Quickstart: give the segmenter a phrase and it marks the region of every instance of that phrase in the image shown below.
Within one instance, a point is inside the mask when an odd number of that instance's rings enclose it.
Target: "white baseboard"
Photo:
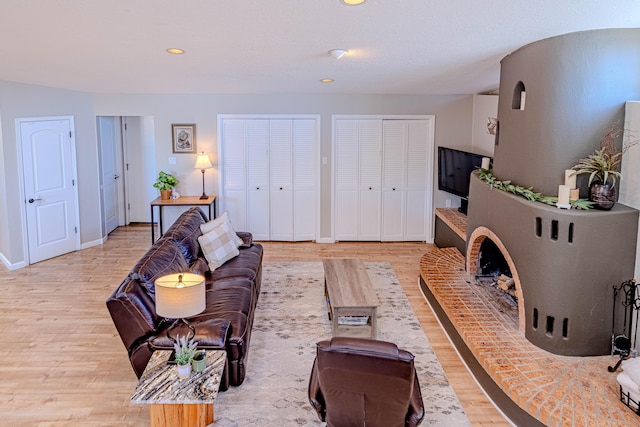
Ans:
[[[316,243],[320,243],[325,244],[335,243],[335,239],[331,238],[320,238],[316,240]]]
[[[26,267],[27,265],[25,261],[23,261],[16,263],[10,263],[6,257],[5,258],[4,254],[0,253],[0,259],[4,265],[5,265],[8,270],[15,270]]]
[[[107,238],[106,235],[105,237],[89,242],[81,244],[81,248],[79,249],[83,250],[92,247],[104,244],[106,242]]]

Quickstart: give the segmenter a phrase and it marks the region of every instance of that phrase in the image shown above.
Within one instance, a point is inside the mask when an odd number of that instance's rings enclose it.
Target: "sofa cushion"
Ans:
[[[129,274],[132,279],[137,280],[144,286],[149,294],[155,299],[155,280],[165,275],[189,271],[189,266],[184,257],[182,252],[174,241],[169,239],[163,239],[155,243],[132,269]]]
[[[163,235],[164,239],[173,239],[182,252],[185,259],[188,264],[192,264],[198,257],[200,252],[200,247],[197,239],[201,234],[200,226],[205,223],[202,211],[198,208],[194,207],[183,213]]]
[[[227,261],[239,255],[238,244],[236,240],[237,236],[233,230],[229,222],[220,222],[218,226],[209,231],[198,238],[203,253],[209,264],[209,268],[213,271],[222,265]]]

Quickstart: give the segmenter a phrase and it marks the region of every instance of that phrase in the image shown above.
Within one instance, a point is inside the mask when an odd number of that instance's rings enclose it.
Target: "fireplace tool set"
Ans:
[[[615,372],[623,361],[629,357],[635,348],[635,339],[638,329],[637,321],[633,329],[634,314],[640,310],[640,297],[636,295],[636,284],[635,279],[631,279],[613,287],[614,295],[612,334],[612,355],[619,355],[620,357],[616,364],[612,367],[608,367],[608,372]],[[623,329],[621,334],[616,335],[616,308],[619,304],[624,311]],[[620,295],[621,299],[617,300]],[[627,335],[627,331],[630,336]]]

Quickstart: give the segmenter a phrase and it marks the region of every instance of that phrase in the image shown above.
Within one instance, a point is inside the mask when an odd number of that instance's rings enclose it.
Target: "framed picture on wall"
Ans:
[[[172,124],[173,153],[196,153],[196,124]]]

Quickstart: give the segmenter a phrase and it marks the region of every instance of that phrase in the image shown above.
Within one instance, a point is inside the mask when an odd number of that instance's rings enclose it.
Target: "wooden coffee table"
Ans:
[[[214,401],[217,395],[226,362],[226,352],[222,350],[206,350],[207,366],[204,371],[197,373],[192,372],[189,378],[180,380],[177,376],[176,366],[166,364],[172,351],[164,350],[157,350],[153,354],[139,381],[138,385],[131,398],[131,404],[150,404],[150,427],[171,426],[185,426],[204,427],[214,422]]]
[[[332,323],[332,336],[349,335],[361,335],[364,331],[370,338],[375,339],[377,335],[377,309],[379,301],[362,261],[358,259],[323,259],[325,282],[325,291],[329,312],[329,317]]]

